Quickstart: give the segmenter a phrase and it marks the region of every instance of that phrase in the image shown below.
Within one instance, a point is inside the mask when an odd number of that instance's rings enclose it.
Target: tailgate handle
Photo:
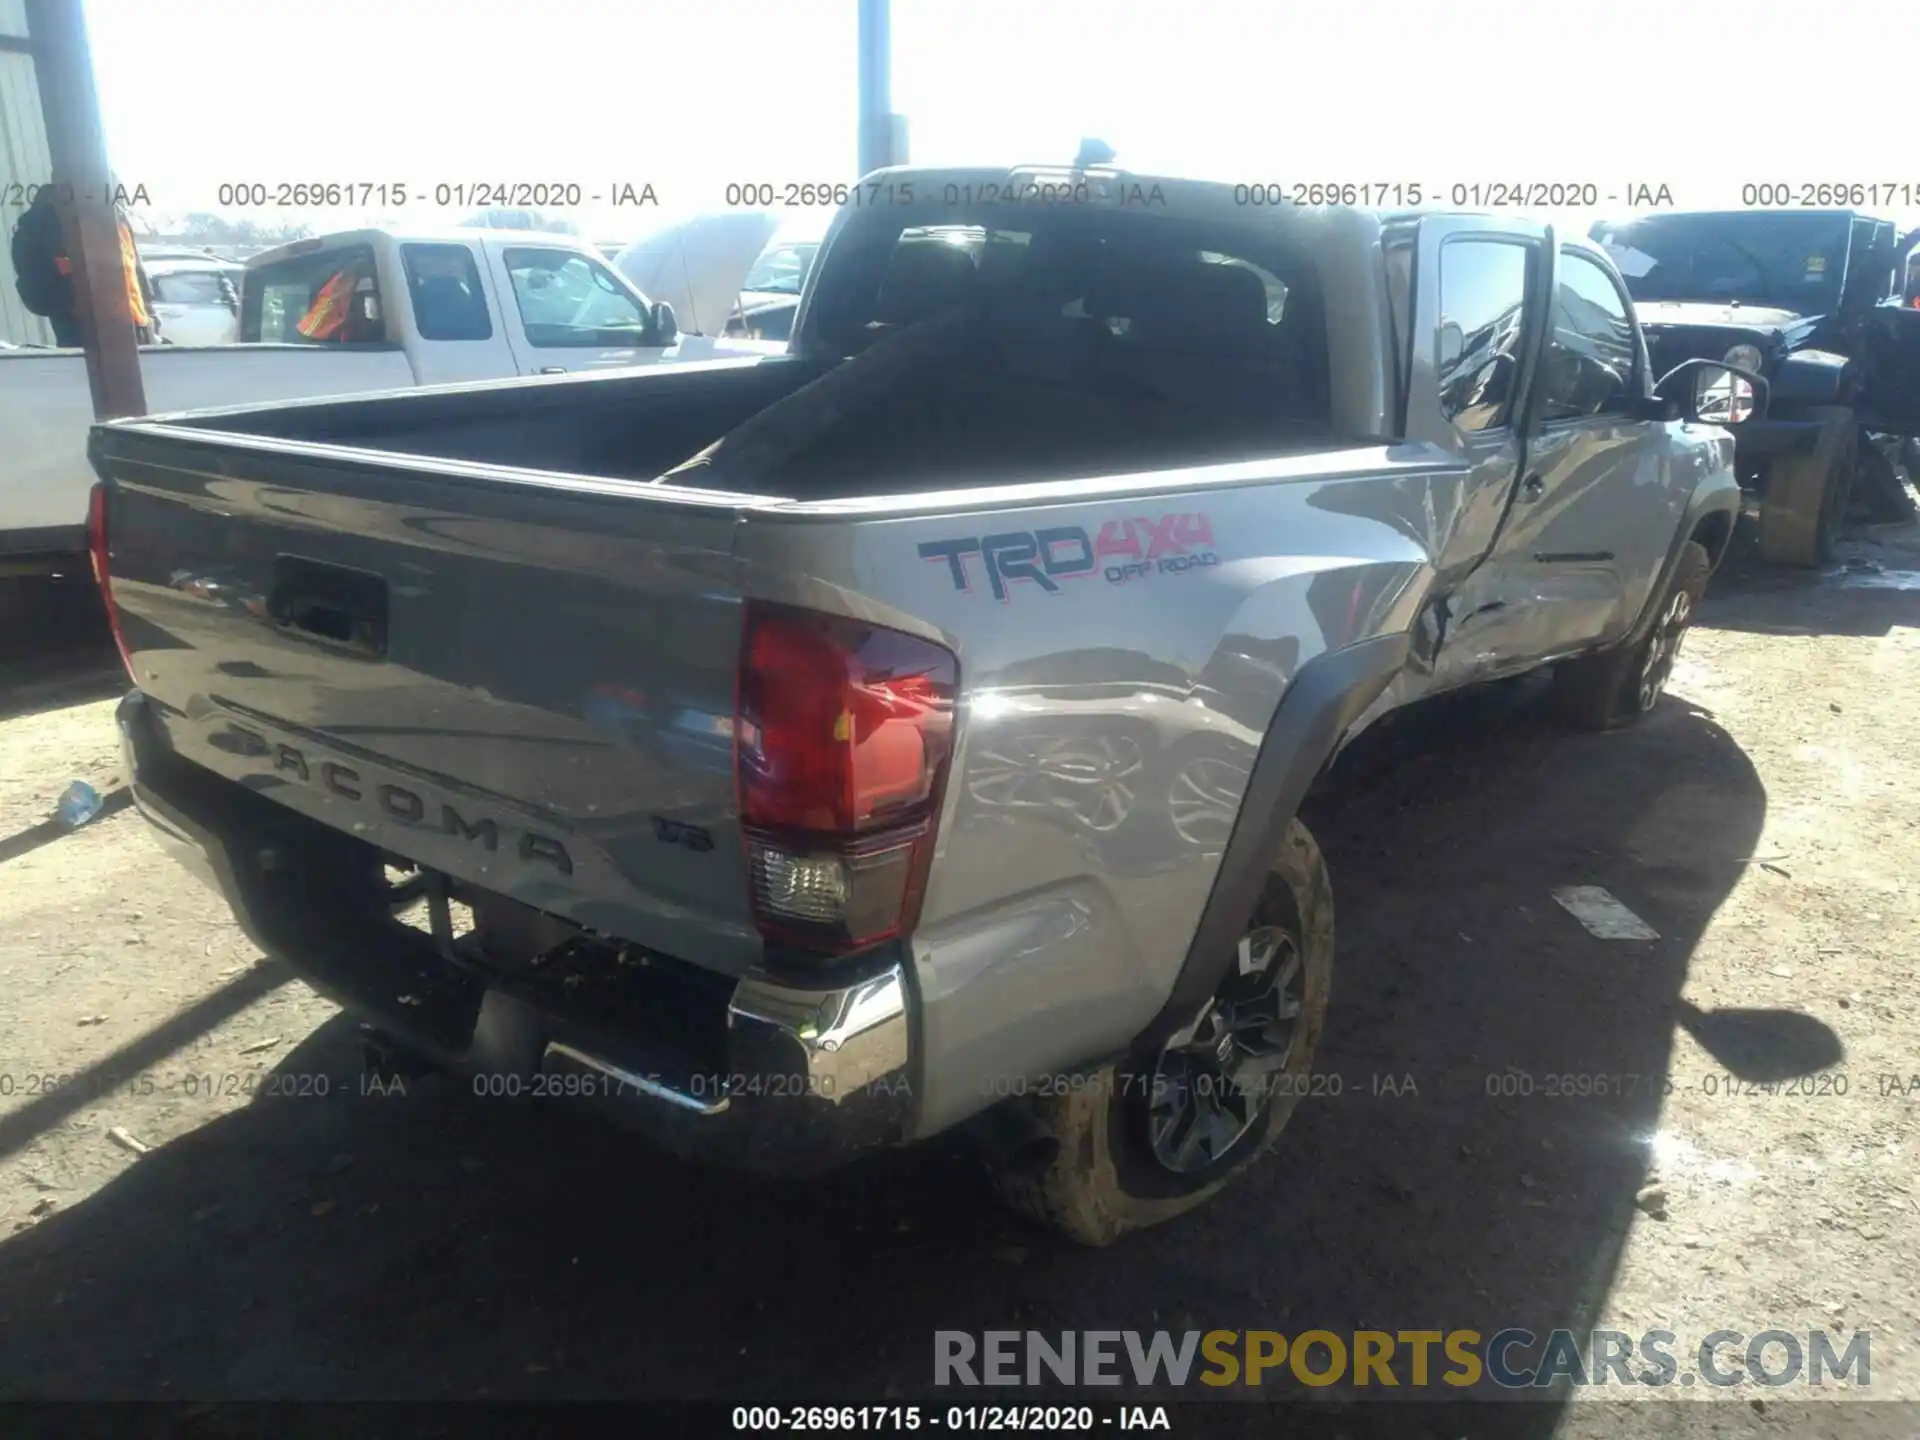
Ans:
[[[388,588],[383,575],[283,554],[275,559],[267,612],[277,630],[370,659],[386,655],[388,620]]]

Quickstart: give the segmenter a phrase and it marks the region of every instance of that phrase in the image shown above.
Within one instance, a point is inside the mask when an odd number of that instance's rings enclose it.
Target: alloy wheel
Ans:
[[[1674,593],[1649,639],[1641,670],[1637,697],[1639,709],[1643,712],[1652,710],[1665,689],[1693,616],[1694,598],[1688,591],[1680,590]]]
[[[1221,1159],[1252,1131],[1272,1098],[1272,1078],[1284,1071],[1298,1044],[1306,998],[1304,957],[1296,937],[1283,926],[1261,925],[1240,938],[1234,969],[1198,1017],[1169,1040],[1153,1070],[1148,1097],[1148,1141],[1155,1159],[1167,1170],[1184,1174],[1206,1169]]]

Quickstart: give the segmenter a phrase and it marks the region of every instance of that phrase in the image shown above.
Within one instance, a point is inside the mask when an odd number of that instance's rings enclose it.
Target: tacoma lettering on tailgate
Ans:
[[[923,560],[944,562],[955,590],[971,592],[974,578],[968,563],[978,557],[994,599],[1008,602],[1013,583],[1026,580],[1049,594],[1060,593],[1060,581],[1099,575],[1110,584],[1124,584],[1154,575],[1173,575],[1218,564],[1209,517],[1201,512],[1106,521],[1094,537],[1082,526],[1065,526],[919,543],[918,550]]]
[[[408,787],[366,779],[360,770],[335,760],[313,756],[290,744],[273,742],[251,729],[229,721],[227,731],[240,740],[240,752],[272,759],[272,773],[284,781],[295,780],[346,801],[377,808],[388,818],[408,827],[434,830],[496,853],[500,848],[502,826],[493,818],[479,814],[469,816],[445,801],[434,803]],[[573,860],[559,839],[522,828],[513,849],[523,863],[540,862],[567,876],[573,872]]]

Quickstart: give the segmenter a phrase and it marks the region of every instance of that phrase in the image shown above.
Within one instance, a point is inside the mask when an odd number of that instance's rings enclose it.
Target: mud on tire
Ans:
[[[1001,1170],[994,1176],[998,1188],[1012,1207],[1084,1244],[1103,1247],[1131,1231],[1172,1219],[1203,1204],[1272,1148],[1304,1092],[1327,1012],[1334,946],[1334,915],[1330,880],[1319,846],[1297,818],[1290,824],[1248,927],[1260,922],[1289,929],[1299,952],[1306,985],[1295,1041],[1251,1127],[1208,1166],[1185,1174],[1169,1170],[1156,1159],[1148,1137],[1148,1101],[1158,1055],[1140,1055],[1103,1067],[1082,1086],[1026,1101],[1059,1147],[1043,1170]]]

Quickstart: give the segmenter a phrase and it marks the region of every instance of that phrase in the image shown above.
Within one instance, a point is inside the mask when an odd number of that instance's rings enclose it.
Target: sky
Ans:
[[[1920,226],[1920,155],[1892,72],[1873,58],[1897,52],[1898,5],[1678,6],[1667,0],[1612,0],[1604,9],[1512,0],[1347,0],[1308,8],[1276,1],[1089,4],[1083,0],[893,0],[893,106],[906,116],[914,163],[1065,163],[1089,133],[1109,141],[1128,170],[1217,176],[1236,183],[1317,181],[1419,184],[1444,202],[1453,186],[1511,182],[1593,184],[1601,203],[1551,217],[1572,222],[1625,214],[1630,187],[1667,185],[1680,208],[1738,207],[1748,183],[1863,182],[1899,187],[1860,207]],[[547,182],[581,186],[579,217],[594,239],[631,239],[675,217],[726,206],[730,182],[845,181],[856,172],[856,0],[546,0],[457,7],[446,0],[85,0],[110,152],[123,184],[147,186],[151,214],[205,210],[333,228],[369,217],[327,209],[250,211],[219,205],[221,184],[316,181],[409,187],[404,217],[445,224],[472,207],[431,205],[439,184]],[[657,207],[617,209],[607,202],[619,184],[653,185]],[[826,209],[787,212],[790,234],[824,227]],[[1849,86],[1840,72],[1857,61],[1862,81]]]

